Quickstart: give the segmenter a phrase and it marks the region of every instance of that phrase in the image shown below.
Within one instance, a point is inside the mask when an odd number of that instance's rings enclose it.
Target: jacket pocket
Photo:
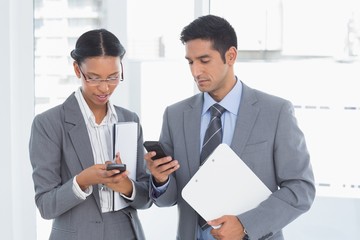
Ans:
[[[72,230],[60,229],[56,228],[52,228],[51,234],[50,235],[49,240],[65,240],[63,239],[70,240],[77,240],[77,234],[76,232]]]
[[[258,152],[263,151],[267,148],[268,144],[268,142],[266,141],[262,142],[253,144],[246,145],[244,149],[243,154]]]

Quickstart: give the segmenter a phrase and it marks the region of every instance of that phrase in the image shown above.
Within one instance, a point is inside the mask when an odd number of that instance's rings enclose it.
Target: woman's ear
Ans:
[[[81,78],[81,74],[78,63],[75,61],[74,60],[73,65],[74,71],[77,77],[80,78]]]

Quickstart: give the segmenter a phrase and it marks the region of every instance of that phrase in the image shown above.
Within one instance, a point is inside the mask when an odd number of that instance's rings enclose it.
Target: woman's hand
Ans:
[[[111,179],[115,174],[119,173],[119,170],[115,170],[107,171],[106,168],[106,164],[95,164],[79,173],[76,178],[78,184],[83,191],[87,189],[89,186],[97,184],[104,184],[107,182],[111,181]]]
[[[133,185],[131,181],[128,177],[129,171],[127,170],[119,174],[119,170],[117,174],[110,176],[112,177],[108,181],[104,183],[107,187],[113,190],[113,191],[121,193],[128,197],[131,197],[133,190]],[[119,152],[118,154],[117,152],[115,160],[115,163],[120,164],[122,163]],[[110,161],[105,163],[107,164],[111,163]],[[113,171],[115,170],[110,170]]]

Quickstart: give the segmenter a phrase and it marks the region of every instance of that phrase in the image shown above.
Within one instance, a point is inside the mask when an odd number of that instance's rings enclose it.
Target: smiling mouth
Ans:
[[[108,94],[106,95],[95,95],[98,96],[96,97],[100,99],[104,99],[108,98],[109,95]]]

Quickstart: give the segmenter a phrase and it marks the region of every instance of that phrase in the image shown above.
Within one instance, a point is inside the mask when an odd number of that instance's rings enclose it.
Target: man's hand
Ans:
[[[214,238],[218,240],[242,240],[245,235],[243,226],[239,220],[236,216],[228,215],[226,215],[208,222],[209,225],[214,227],[221,226],[218,228],[212,229],[210,233],[211,233]]]
[[[145,154],[144,158],[146,162],[147,167],[152,175],[155,182],[154,181],[155,184],[160,186],[167,182],[168,179],[170,174],[177,170],[180,166],[177,160],[171,160],[173,159],[169,156],[162,158],[154,160],[150,159],[156,155],[156,153],[152,151],[146,154]]]

